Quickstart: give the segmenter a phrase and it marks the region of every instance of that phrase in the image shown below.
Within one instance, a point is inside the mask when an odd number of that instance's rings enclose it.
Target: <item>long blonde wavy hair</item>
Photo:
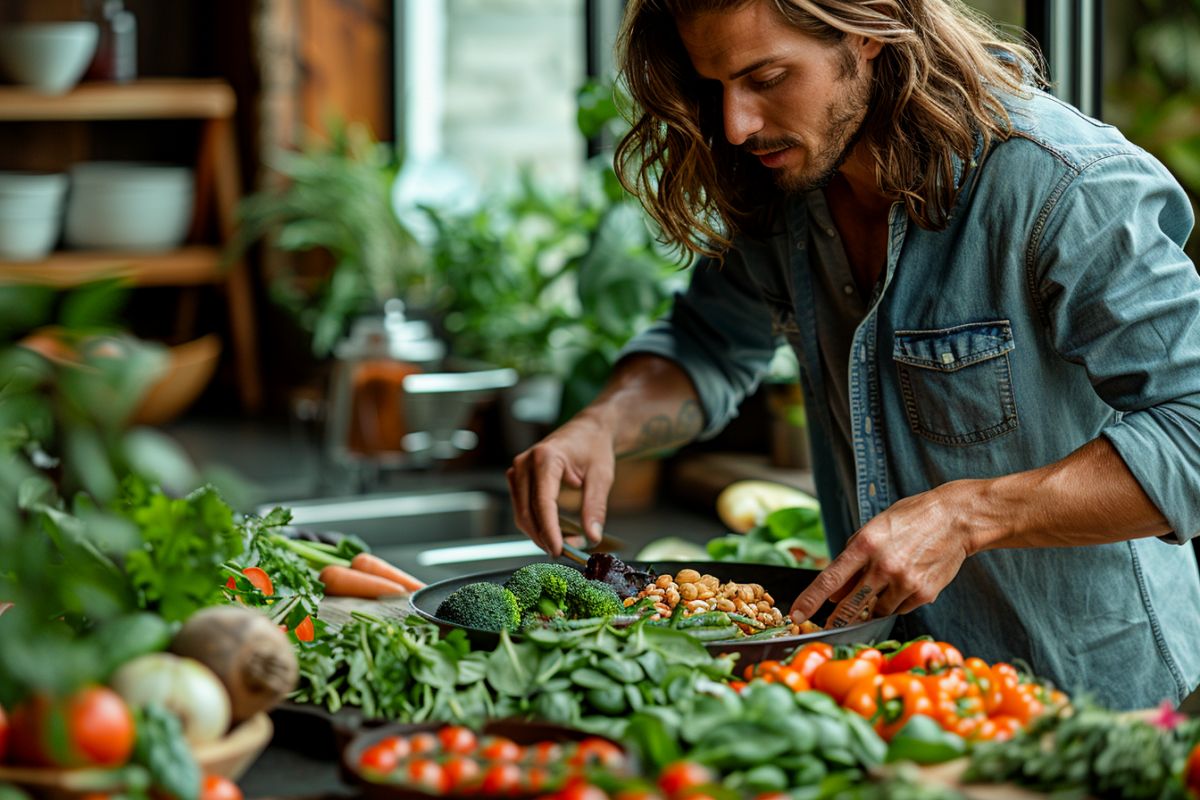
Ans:
[[[885,45],[875,60],[868,112],[859,135],[874,162],[878,186],[885,195],[902,200],[911,219],[929,230],[944,228],[957,196],[953,157],[969,164],[981,137],[985,153],[991,142],[1008,138],[1012,124],[996,92],[1024,93],[1031,83],[1044,86],[1042,61],[1032,49],[1010,38],[958,0],[629,0],[616,48],[621,81],[633,104],[624,110],[632,126],[615,150],[616,171],[627,190],[640,197],[667,243],[696,254],[721,255],[737,234],[764,235],[772,228],[779,192],[765,167],[724,137],[720,94],[705,86],[695,72],[676,29],[676,21],[703,13],[735,10],[753,1],[769,2],[790,25],[820,40],[836,44],[853,35],[872,37]]]

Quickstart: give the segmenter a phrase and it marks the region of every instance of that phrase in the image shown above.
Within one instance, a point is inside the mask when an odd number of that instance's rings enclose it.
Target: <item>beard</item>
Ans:
[[[810,157],[804,166],[792,171],[775,169],[773,178],[778,188],[786,194],[798,194],[824,188],[834,177],[862,136],[871,94],[870,77],[856,69],[841,82],[847,89],[826,108],[827,121],[823,147]],[[760,152],[777,150],[787,147],[803,147],[803,143],[793,137],[764,138],[752,137],[742,144],[742,150]]]

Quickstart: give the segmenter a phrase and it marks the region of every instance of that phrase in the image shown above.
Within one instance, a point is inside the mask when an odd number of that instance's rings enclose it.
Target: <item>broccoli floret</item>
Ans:
[[[579,571],[565,565],[542,562],[528,565],[515,571],[505,584],[517,599],[521,611],[537,608],[541,599],[545,598],[558,606],[562,606],[566,599],[569,587],[583,584],[585,580]]]
[[[572,586],[568,591],[566,599],[566,608],[568,616],[572,618],[588,618],[616,616],[624,612],[623,602],[614,589],[607,583],[597,580],[587,580]]]
[[[517,630],[520,623],[521,615],[517,600],[513,593],[499,584],[480,582],[465,585],[449,595],[437,608],[436,616],[446,621],[473,628],[492,631]]]

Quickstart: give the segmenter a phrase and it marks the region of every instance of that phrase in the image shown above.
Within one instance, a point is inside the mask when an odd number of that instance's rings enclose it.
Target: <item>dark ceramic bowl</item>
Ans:
[[[836,629],[750,641],[729,640],[705,642],[706,647],[712,654],[737,653],[739,667],[782,657],[808,642],[823,641],[832,644],[878,643],[890,636],[896,617],[892,615]],[[770,565],[723,562],[629,562],[630,566],[640,569],[653,568],[656,573],[676,575],[683,568],[717,576],[722,582],[759,583],[785,609],[819,575],[817,571]],[[493,649],[498,642],[499,633],[458,625],[438,618],[435,611],[448,595],[469,583],[488,582],[502,584],[513,574],[510,569],[471,574],[430,584],[411,595],[411,602],[417,614],[439,626],[444,631],[463,628],[475,648]],[[827,602],[812,619],[822,625],[835,606]],[[513,639],[520,639],[520,634],[512,634]]]

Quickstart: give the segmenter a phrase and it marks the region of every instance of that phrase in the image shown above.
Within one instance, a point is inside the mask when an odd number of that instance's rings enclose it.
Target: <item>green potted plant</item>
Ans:
[[[319,264],[299,259],[280,259],[268,280],[273,299],[294,313],[301,327],[311,335],[314,355],[327,357],[354,317],[380,310],[386,300],[403,296],[425,277],[426,254],[393,209],[392,188],[400,163],[394,148],[375,140],[365,125],[331,122],[326,140],[312,138],[300,152],[281,151],[270,164],[278,179],[269,187],[245,198],[239,206],[239,226],[230,248],[231,260],[255,242],[266,239],[272,248],[293,253],[315,253]]]

